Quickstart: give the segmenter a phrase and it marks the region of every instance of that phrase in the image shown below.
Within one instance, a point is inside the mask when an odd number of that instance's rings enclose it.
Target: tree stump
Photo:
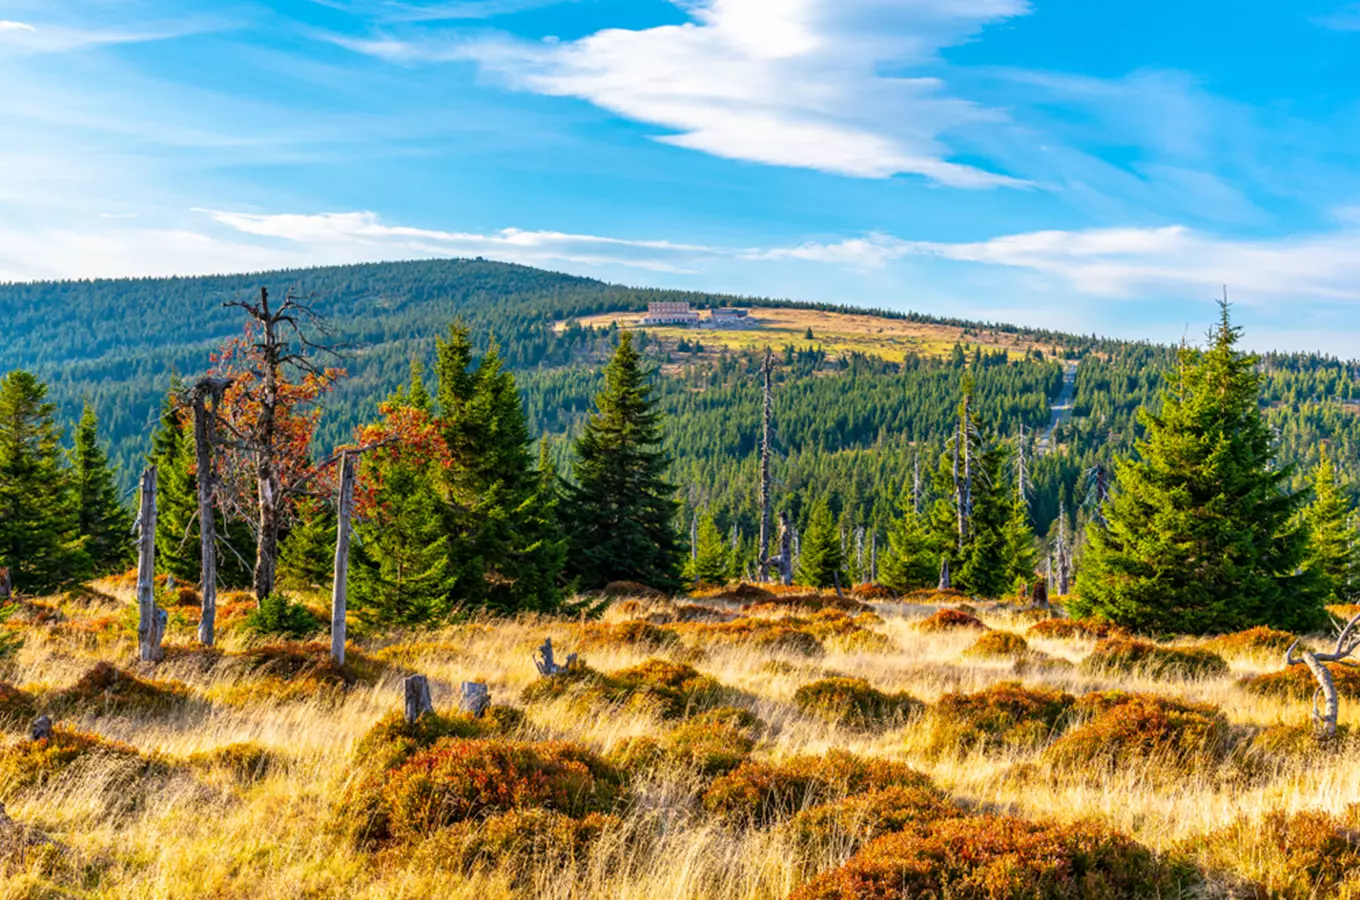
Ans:
[[[570,670],[576,664],[577,654],[570,654],[567,658],[565,665],[556,663],[550,637],[546,639],[537,651],[538,655],[534,660],[536,666],[541,676],[546,677],[552,677]]]
[[[1032,588],[1031,598],[1031,602],[1034,607],[1046,609],[1050,607],[1049,597],[1046,583],[1042,580],[1037,580]]]
[[[49,716],[44,714],[37,717],[30,726],[30,740],[34,741],[50,739],[53,733],[53,724]]]
[[[485,683],[473,682],[463,682],[461,686],[460,712],[471,715],[475,718],[482,718],[491,704],[489,689]]]
[[[422,675],[413,675],[406,678],[404,683],[405,695],[405,718],[407,722],[413,724],[424,714],[434,712],[427,678]]]

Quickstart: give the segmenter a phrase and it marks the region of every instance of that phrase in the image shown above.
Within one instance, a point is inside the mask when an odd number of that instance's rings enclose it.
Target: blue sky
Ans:
[[[483,255],[618,281],[881,306],[1159,340],[1197,339],[1213,316],[1212,300],[1227,283],[1251,345],[1360,356],[1360,5],[1342,0],[1196,0],[597,0],[60,0],[0,0],[0,279],[204,273],[422,256]]]

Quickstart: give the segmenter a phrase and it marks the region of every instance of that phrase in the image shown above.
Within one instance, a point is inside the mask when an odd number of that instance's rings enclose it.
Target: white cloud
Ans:
[[[1325,28],[1337,31],[1360,31],[1360,3],[1352,2],[1344,5],[1332,13],[1314,17],[1311,21]]]
[[[956,188],[1023,187],[1024,181],[955,161],[943,135],[951,129],[1000,118],[1000,113],[951,97],[939,79],[900,74],[936,62],[939,49],[965,41],[985,25],[1028,12],[1027,0],[695,0],[682,4],[691,14],[690,23],[639,30],[607,29],[576,41],[535,43],[505,38],[462,40],[400,39],[383,35],[369,40],[333,39],[345,47],[399,63],[472,59],[516,88],[553,96],[578,97],[626,118],[674,130],[661,141],[727,158],[876,179],[907,172]]]
[[[0,32],[13,31],[18,31],[35,32],[36,28],[29,24],[23,22],[4,20],[0,20]]]

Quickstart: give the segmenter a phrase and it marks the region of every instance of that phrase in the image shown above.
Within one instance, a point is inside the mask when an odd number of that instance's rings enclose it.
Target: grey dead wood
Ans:
[[[141,482],[140,513],[137,523],[139,531],[139,557],[137,591],[139,618],[138,632],[139,642],[139,659],[143,662],[156,662],[163,658],[162,640],[169,615],[156,606],[154,593],[156,520],[157,512],[157,469],[153,464],[144,471]]]
[[[433,709],[428,680],[425,675],[411,675],[404,680],[404,695],[405,701],[404,708],[405,720],[413,725],[424,713],[432,713]]]
[[[552,677],[568,671],[576,664],[577,654],[569,654],[565,664],[560,664],[556,662],[551,638],[545,638],[544,642],[538,649],[534,659],[535,664],[541,676],[546,677]]]
[[[459,710],[463,713],[468,714],[476,718],[482,718],[491,704],[489,689],[485,683],[477,682],[462,682]]]

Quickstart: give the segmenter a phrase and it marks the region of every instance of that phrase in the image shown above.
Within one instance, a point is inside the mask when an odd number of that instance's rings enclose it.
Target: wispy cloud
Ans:
[[[940,49],[966,40],[985,25],[1029,12],[1027,0],[921,0],[906,4],[872,0],[697,0],[683,5],[692,15],[689,23],[638,30],[606,29],[578,41],[533,43],[504,37],[472,39],[443,36],[406,39],[385,35],[365,40],[341,38],[336,41],[357,51],[402,63],[471,59],[515,88],[548,95],[581,98],[626,118],[673,130],[657,140],[722,157],[869,178],[911,173],[954,188],[1025,187],[1023,180],[953,160],[945,135],[950,129],[1002,117],[1000,113],[950,96],[946,85],[932,77],[881,74],[886,65],[899,74],[935,62]]]
[[[573,0],[436,0],[432,2],[405,2],[401,0],[311,0],[315,3],[384,22],[425,22],[488,19]]]
[[[0,32],[17,31],[35,32],[36,28],[29,24],[23,22],[6,20],[0,20]]]
[[[1331,13],[1319,16],[1313,17],[1311,21],[1325,28],[1337,31],[1360,31],[1360,3],[1348,3]]]

